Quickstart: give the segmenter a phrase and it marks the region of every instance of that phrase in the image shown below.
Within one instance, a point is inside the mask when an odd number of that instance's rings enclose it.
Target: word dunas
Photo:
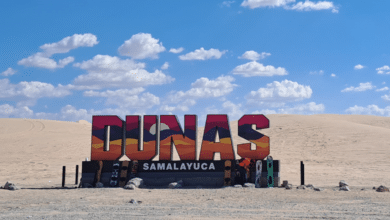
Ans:
[[[159,161],[167,161],[172,160],[172,156],[173,144],[175,147],[181,160],[196,160],[196,151],[197,115],[184,115],[184,133],[175,115],[161,115],[158,123],[158,117],[154,115],[148,115],[144,116],[143,133],[143,148],[141,151],[140,134],[140,116],[134,115],[131,116],[126,116],[126,122],[117,116],[93,116],[92,127],[92,137],[91,160],[115,160],[124,155],[133,160],[151,160],[157,155],[158,137],[160,142],[159,157]],[[227,115],[207,115],[199,160],[213,160],[215,153],[219,152],[222,160],[234,160],[235,158],[230,129]],[[256,145],[256,150],[251,150],[251,143],[241,144],[237,145],[237,154],[242,157],[258,160],[264,159],[269,153],[269,137],[258,132],[252,129],[252,125],[255,124],[257,129],[269,128],[269,120],[263,115],[243,115],[238,122],[238,135]],[[217,131],[220,139],[220,142],[215,142]]]

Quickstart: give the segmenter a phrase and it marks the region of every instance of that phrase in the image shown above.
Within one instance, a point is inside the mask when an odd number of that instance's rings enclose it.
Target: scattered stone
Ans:
[[[321,188],[318,188],[314,187],[313,189],[316,191],[323,191],[325,189]]]
[[[374,190],[377,188],[374,186],[373,189]]]
[[[11,190],[19,190],[20,188],[15,185],[11,185],[11,187],[10,185],[8,189]]]
[[[237,184],[233,186],[236,188],[242,188],[242,186],[243,185]]]
[[[284,180],[282,184],[282,187],[286,187],[288,185],[288,181],[286,180]]]
[[[177,182],[173,182],[169,184],[168,187],[169,188],[171,189],[180,188],[183,186]]]
[[[5,185],[4,184],[4,189],[8,189],[10,185],[14,185],[14,183],[10,182],[7,181]]]
[[[143,186],[143,179],[141,178],[136,177],[131,179],[127,182],[126,186],[127,185],[128,185],[132,184],[138,188]]]
[[[246,183],[242,186],[246,187],[253,188],[255,187],[255,184],[253,183]]]
[[[311,189],[315,188],[312,184],[308,184],[307,183],[306,188],[311,188]]]
[[[342,186],[341,188],[340,186],[340,191],[350,191],[349,187],[347,186]]]
[[[288,185],[284,188],[288,189],[292,189],[292,184],[286,184]]]
[[[386,187],[381,185],[382,186],[380,186],[375,190],[378,192],[389,192],[389,188]]]
[[[4,189],[13,190],[18,190],[21,189],[14,184],[15,183],[10,182],[6,182],[5,186],[4,184]]]
[[[124,189],[135,190],[137,187],[136,186],[132,184],[127,184],[129,185],[125,185],[124,188]]]
[[[339,187],[348,186],[348,184],[343,180],[342,179],[339,183]]]
[[[298,186],[297,185],[297,189],[306,189],[306,186],[302,185]]]
[[[134,204],[141,204],[142,202],[143,201],[139,201],[132,199],[129,201],[129,203]]]
[[[95,186],[97,188],[103,188],[104,187],[103,183],[99,182],[97,182]]]

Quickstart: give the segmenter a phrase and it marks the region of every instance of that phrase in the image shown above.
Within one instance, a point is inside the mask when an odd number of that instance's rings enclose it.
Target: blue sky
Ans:
[[[182,122],[184,114],[197,114],[199,126],[203,126],[206,114],[228,114],[230,120],[236,120],[245,114],[366,114],[390,116],[388,80],[390,76],[390,16],[387,9],[390,5],[389,1],[358,1],[252,0],[230,1],[114,1],[6,1],[1,3],[0,12],[0,61],[0,118],[32,118],[71,121],[84,120],[91,121],[93,115],[117,115],[124,119],[126,115],[152,115],[175,114]]]

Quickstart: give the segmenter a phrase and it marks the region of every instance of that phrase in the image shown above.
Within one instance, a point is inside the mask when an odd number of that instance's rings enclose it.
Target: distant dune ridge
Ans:
[[[306,171],[305,176],[305,183],[310,183],[317,186],[336,186],[340,180],[346,180],[350,185],[359,186],[370,186],[389,185],[390,177],[390,118],[386,117],[359,115],[266,115],[270,122],[270,128],[258,131],[270,137],[271,142],[270,147],[271,154],[275,160],[280,160],[281,166],[281,179],[297,185],[300,183],[300,161],[304,162]],[[62,166],[67,166],[67,177],[74,181],[75,165],[79,164],[81,172],[81,162],[91,155],[91,144],[92,124],[82,119],[76,123],[48,120],[0,118],[0,164],[1,168],[0,185],[10,180],[22,187],[40,187],[58,185],[61,181]],[[237,136],[237,121],[231,121],[230,126],[235,154],[237,151],[236,145],[249,142]],[[197,136],[197,157],[199,157],[200,147],[203,136],[203,127],[198,127]],[[177,159],[177,152],[173,156]]]

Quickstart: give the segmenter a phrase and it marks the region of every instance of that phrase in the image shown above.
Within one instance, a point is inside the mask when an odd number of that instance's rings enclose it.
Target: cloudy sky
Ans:
[[[93,115],[117,115],[124,119],[126,115],[152,115],[175,114],[182,120],[184,114],[197,114],[199,126],[203,126],[206,114],[228,114],[230,120],[237,120],[244,114],[260,113],[265,114],[366,114],[390,116],[390,37],[390,15],[388,11],[390,1],[350,1],[344,0],[326,1],[292,0],[188,1],[3,1],[0,7],[0,118],[33,118],[71,121],[84,120],[91,121]]]

